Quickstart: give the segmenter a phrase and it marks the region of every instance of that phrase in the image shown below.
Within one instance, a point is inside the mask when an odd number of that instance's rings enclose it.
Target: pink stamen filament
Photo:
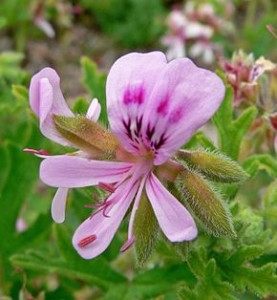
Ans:
[[[92,243],[97,239],[97,237],[94,233],[93,235],[90,235],[86,237],[79,241],[78,246],[81,248],[83,248]]]
[[[135,242],[135,238],[133,235],[131,238],[126,241],[122,247],[121,246],[120,252],[124,252],[130,248]]]
[[[99,182],[98,186],[108,192],[113,193],[115,192],[115,187],[113,185],[102,182]]]
[[[26,148],[22,150],[24,151],[24,152],[36,155],[39,155],[50,156],[50,155],[46,150],[42,149],[38,150],[29,148]]]

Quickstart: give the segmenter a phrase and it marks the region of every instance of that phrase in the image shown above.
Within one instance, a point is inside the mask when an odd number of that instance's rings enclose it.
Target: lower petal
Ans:
[[[40,177],[42,181],[48,185],[55,187],[82,187],[96,185],[100,182],[108,183],[112,183],[120,180],[124,174],[130,170],[132,164],[128,163],[100,161],[92,160],[86,158],[74,156],[60,155],[62,156],[52,156],[43,160],[40,166]]]
[[[90,259],[95,257],[101,254],[108,247],[112,240],[116,232],[134,197],[138,187],[138,183],[132,184],[130,180],[117,189],[117,191],[110,197],[113,197],[108,200],[115,200],[115,204],[111,208],[108,213],[108,217],[105,217],[101,211],[95,214],[82,223],[77,229],[74,234],[72,242],[74,247],[81,256],[86,259]]]
[[[191,215],[179,201],[173,196],[169,193],[154,174],[151,174],[146,182],[146,192],[148,196],[156,216],[159,224],[162,230],[167,237],[171,242],[177,242],[193,240],[197,235],[197,229],[194,221]]]
[[[65,213],[66,203],[68,192],[68,188],[58,188],[58,189],[52,201],[51,210],[51,214],[53,219],[56,223],[60,223],[64,222],[65,218]]]

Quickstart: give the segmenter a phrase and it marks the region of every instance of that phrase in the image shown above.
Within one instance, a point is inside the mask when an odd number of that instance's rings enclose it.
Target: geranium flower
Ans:
[[[197,237],[197,229],[194,221],[187,209],[164,187],[167,180],[173,181],[182,167],[175,161],[171,159],[172,155],[203,125],[209,120],[221,104],[225,90],[224,86],[220,78],[212,72],[199,68],[187,58],[179,58],[168,63],[163,53],[159,52],[146,53],[148,54],[133,53],[123,56],[115,62],[108,75],[106,88],[107,108],[111,132],[85,117],[73,116],[62,95],[59,85],[59,78],[55,71],[48,68],[41,71],[32,78],[30,89],[30,103],[32,109],[40,119],[40,127],[43,134],[49,138],[63,145],[71,145],[81,150],[70,155],[44,156],[40,169],[40,178],[48,185],[64,189],[97,185],[111,193],[99,206],[94,213],[78,227],[73,237],[73,245],[81,256],[87,259],[98,256],[108,247],[131,204],[133,203],[129,224],[128,239],[121,250],[126,250],[134,243],[136,238],[133,233],[133,227],[136,211],[139,206],[142,195],[146,195],[151,204],[161,230],[171,242],[189,241]],[[62,205],[55,205],[56,215],[64,214],[64,197],[61,198]]]

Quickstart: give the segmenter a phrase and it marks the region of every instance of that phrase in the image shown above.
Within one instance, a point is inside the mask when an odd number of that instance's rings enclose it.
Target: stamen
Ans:
[[[114,186],[113,186],[110,184],[109,184],[103,182],[99,182],[98,186],[103,189],[111,193],[114,193],[115,189]]]
[[[42,149],[38,150],[29,148],[26,148],[22,150],[24,151],[24,152],[36,155],[39,155],[50,156],[50,155],[46,150]]]
[[[90,235],[80,241],[79,240],[78,246],[81,248],[83,248],[95,241],[97,238],[98,237],[94,234],[92,235]]]
[[[128,240],[126,241],[122,247],[121,246],[120,252],[125,252],[127,250],[133,245],[135,241],[135,237],[133,236]]]
[[[103,208],[103,216],[107,218],[111,217],[108,215],[107,215],[106,211],[108,208],[112,203],[110,201],[108,204],[107,202]]]

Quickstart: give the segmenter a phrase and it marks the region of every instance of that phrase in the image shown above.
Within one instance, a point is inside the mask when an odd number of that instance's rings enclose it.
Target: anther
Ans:
[[[91,235],[90,235],[80,241],[79,240],[78,246],[81,248],[83,248],[95,241],[97,238],[95,234]]]

